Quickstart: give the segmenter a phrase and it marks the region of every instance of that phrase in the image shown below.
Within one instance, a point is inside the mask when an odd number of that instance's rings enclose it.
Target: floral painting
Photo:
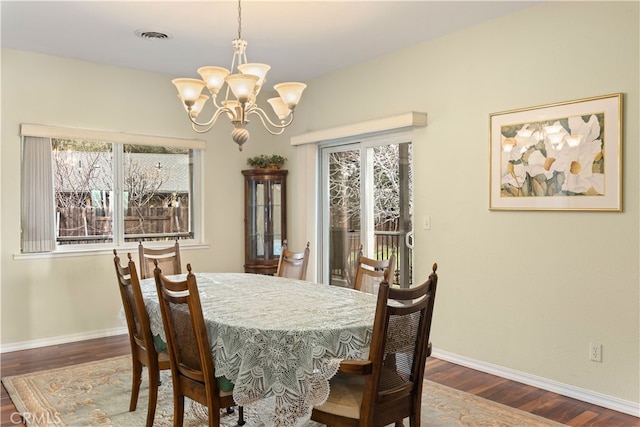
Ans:
[[[529,123],[513,126],[503,126],[501,130],[502,140],[501,193],[503,197],[550,196],[562,195],[567,196],[594,195],[602,196],[604,192],[604,172],[603,141],[601,130],[604,125],[602,112],[583,117],[577,116],[544,122]]]
[[[490,209],[540,209],[544,210],[567,209],[620,210],[621,122],[620,118],[621,94],[500,113],[491,115],[491,180]]]

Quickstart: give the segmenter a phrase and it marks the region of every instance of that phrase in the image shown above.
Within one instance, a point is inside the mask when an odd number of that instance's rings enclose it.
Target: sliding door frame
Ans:
[[[320,282],[320,275],[318,266],[324,249],[321,244],[322,238],[321,230],[319,223],[321,211],[320,194],[321,161],[319,145],[349,139],[360,139],[373,136],[406,134],[411,142],[415,151],[417,141],[421,144],[425,138],[424,129],[427,125],[427,114],[423,112],[410,111],[361,122],[355,122],[344,125],[311,131],[290,137],[290,144],[295,147],[295,167],[289,168],[292,175],[292,190],[297,195],[288,206],[294,209],[296,214],[291,216],[289,238],[302,242],[310,241],[313,254],[309,261],[307,275],[308,280]]]
[[[373,188],[374,180],[373,170],[374,162],[373,149],[378,146],[391,145],[412,144],[413,136],[412,132],[405,131],[350,138],[345,138],[335,141],[330,141],[318,144],[318,169],[320,173],[318,181],[319,194],[318,209],[318,234],[320,238],[318,244],[318,280],[323,283],[330,283],[331,273],[329,269],[330,265],[330,236],[329,191],[328,186],[329,180],[328,157],[330,153],[355,150],[360,150],[360,213],[360,237],[364,255],[369,257],[373,256],[375,236]],[[405,264],[408,270],[408,257],[404,255]],[[402,272],[402,280],[407,272]],[[404,245],[404,240],[399,245]]]

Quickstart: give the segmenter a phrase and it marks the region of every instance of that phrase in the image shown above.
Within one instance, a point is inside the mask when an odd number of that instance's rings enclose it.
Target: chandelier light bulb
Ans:
[[[193,105],[196,101],[200,95],[205,85],[205,83],[201,80],[190,78],[180,78],[172,80],[172,82],[176,87],[178,91],[180,99],[186,104],[189,106]]]
[[[192,118],[193,116],[194,120],[200,113],[204,107],[204,106],[209,98],[209,96],[204,94],[201,94],[195,102],[190,111],[189,110],[185,105],[185,107]]]
[[[259,79],[258,76],[247,74],[248,75],[240,74],[233,74],[226,77],[225,81],[229,86],[239,102],[243,104],[247,102],[253,93]]]
[[[202,67],[197,70],[198,74],[200,74],[212,96],[216,95],[225,83],[225,79],[231,72],[227,69],[222,67],[212,66],[205,66],[207,67]]]
[[[284,121],[291,111],[280,97],[274,97],[267,100],[280,120]]]
[[[254,75],[258,77],[256,85],[259,91],[262,86],[266,80],[266,73],[270,70],[270,66],[266,64],[256,63],[246,63],[238,65],[238,69],[242,74],[249,75]]]
[[[306,85],[302,83],[294,82],[288,82],[286,83],[275,84],[274,88],[279,94],[282,99],[289,109],[293,110],[300,100],[302,93],[306,87]]]

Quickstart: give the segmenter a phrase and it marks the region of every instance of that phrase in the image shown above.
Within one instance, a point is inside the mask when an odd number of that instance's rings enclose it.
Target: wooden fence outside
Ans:
[[[112,242],[113,227],[110,212],[104,209],[91,207],[83,208],[72,207],[72,208],[59,208],[57,212],[57,239],[60,244],[73,244],[95,242]],[[125,240],[138,240],[141,235],[153,235],[176,236],[189,234],[189,207],[169,207],[165,208],[151,207],[131,208],[125,210],[124,222]]]

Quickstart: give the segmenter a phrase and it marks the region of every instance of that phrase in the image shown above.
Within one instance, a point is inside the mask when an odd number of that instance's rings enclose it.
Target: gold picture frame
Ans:
[[[489,210],[567,210],[622,211],[622,93],[606,95],[490,114],[490,181]]]

